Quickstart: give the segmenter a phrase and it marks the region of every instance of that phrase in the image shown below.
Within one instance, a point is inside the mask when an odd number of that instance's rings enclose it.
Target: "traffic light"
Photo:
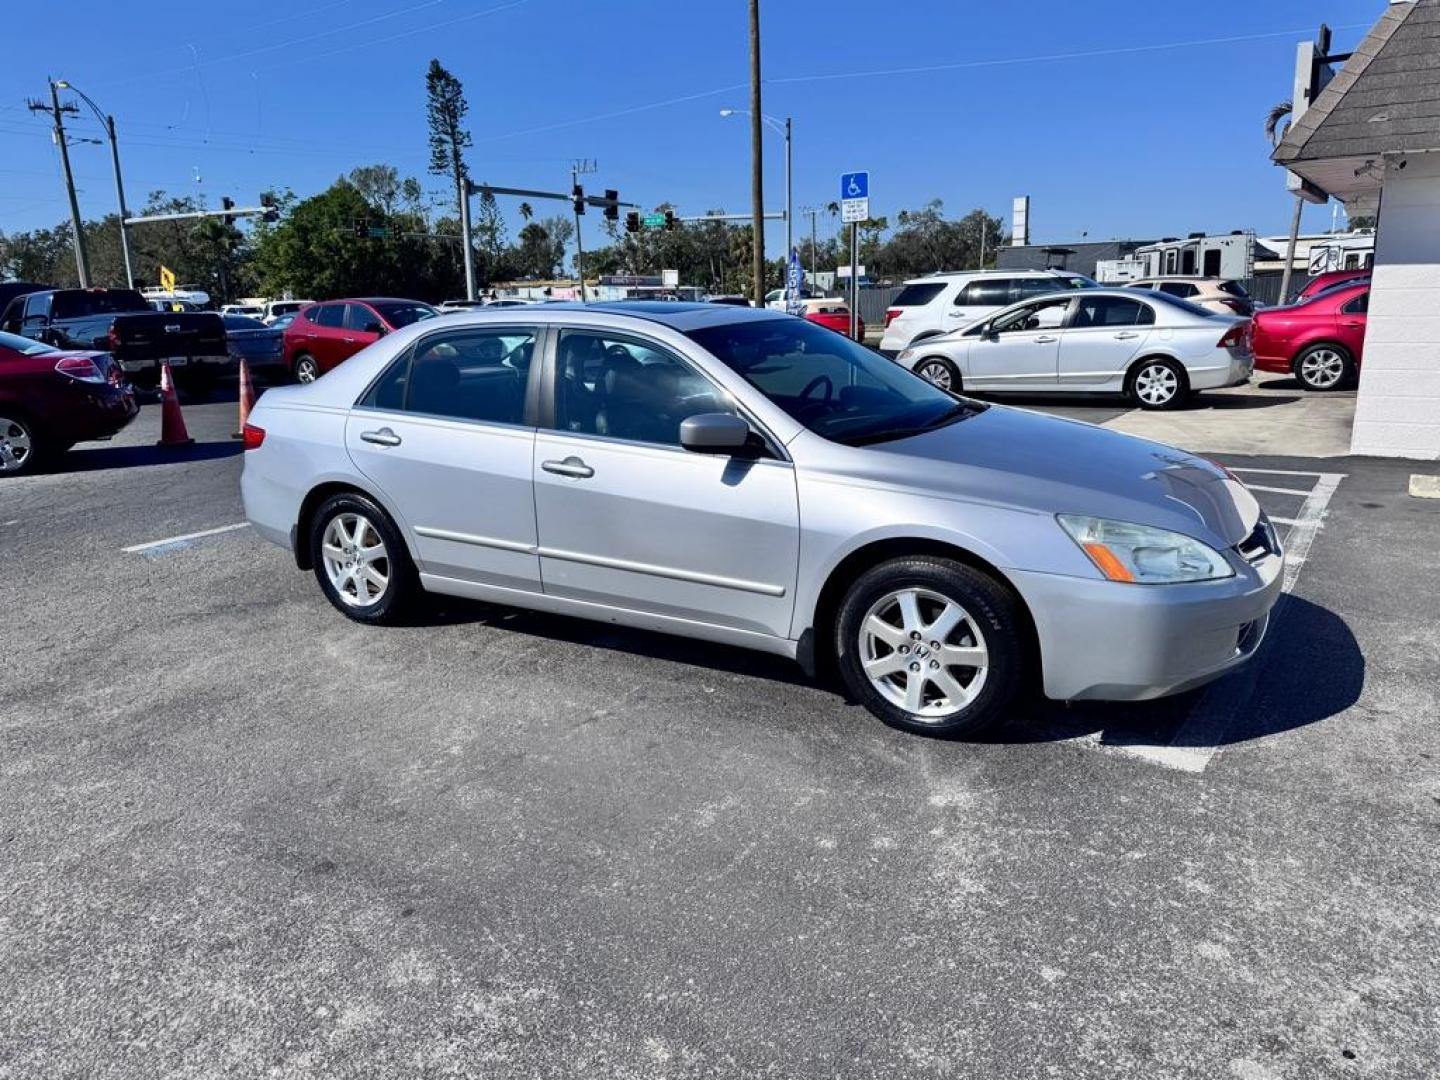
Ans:
[[[260,204],[265,209],[261,219],[267,223],[273,223],[277,221],[279,217],[278,202],[274,194],[268,192],[261,195],[260,200]]]
[[[575,214],[579,215],[585,213],[585,198],[583,186],[576,182],[573,188],[572,195],[573,207]]]
[[[606,201],[606,205],[603,212],[605,218],[611,221],[618,221],[619,215],[619,194],[617,190],[611,189],[605,189],[604,196]]]
[[[221,201],[223,210],[228,211],[233,209],[235,205],[234,200],[228,196],[224,196]],[[235,220],[234,216],[227,213],[223,218],[226,225],[233,225]]]
[[[641,219],[638,211],[631,211],[626,214],[625,225],[625,229],[627,233],[638,233],[641,228]]]
[[[367,233],[367,227],[364,222],[358,221],[354,223],[352,231],[354,237],[362,239],[366,237]]]
[[[673,230],[679,227],[679,220],[673,210],[668,209],[664,211],[664,228],[667,230]]]

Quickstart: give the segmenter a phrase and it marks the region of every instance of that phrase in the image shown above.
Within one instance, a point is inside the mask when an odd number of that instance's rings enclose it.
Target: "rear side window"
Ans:
[[[905,286],[889,306],[896,307],[923,306],[933,300],[944,288],[944,283],[920,283]]]
[[[88,315],[145,311],[149,310],[149,305],[138,292],[130,290],[113,290],[101,291],[67,290],[54,293],[52,316],[57,319],[63,319]]]
[[[992,279],[975,280],[966,285],[957,296],[955,302],[955,306],[977,306],[992,307],[1005,306],[1017,299],[1021,298],[1016,291],[1017,282],[1013,279]]]
[[[1075,287],[1076,279],[1044,277],[1014,279],[1013,283],[1012,302],[1046,294],[1060,292]]]
[[[1344,304],[1341,309],[1343,313],[1352,314],[1363,314],[1368,313],[1368,307],[1369,291],[1367,290]]]
[[[1143,325],[1152,325],[1155,321],[1154,311],[1146,304],[1126,298],[1101,296],[1089,296],[1080,298],[1077,310],[1071,324],[1072,328],[1086,328]]]
[[[459,329],[428,335],[391,365],[360,402],[362,406],[458,419],[511,424],[523,424],[526,387],[536,335],[535,328],[485,328]]]
[[[307,314],[309,320],[321,326],[335,328],[339,328],[342,323],[345,304],[326,304],[310,310]]]
[[[1186,298],[1196,295],[1199,290],[1194,284],[1181,282],[1162,282],[1157,287],[1159,291],[1178,298]]]

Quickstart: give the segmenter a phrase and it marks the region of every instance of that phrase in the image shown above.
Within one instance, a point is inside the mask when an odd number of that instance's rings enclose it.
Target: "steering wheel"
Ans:
[[[822,384],[825,388],[824,398],[816,404],[828,404],[832,399],[834,391],[834,383],[828,375],[821,374],[809,381],[798,395],[801,400],[808,400],[811,396],[811,392]]]

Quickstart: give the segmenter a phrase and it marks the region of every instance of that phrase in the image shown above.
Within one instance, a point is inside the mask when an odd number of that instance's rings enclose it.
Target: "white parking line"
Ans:
[[[1252,491],[1256,491],[1304,497],[1310,495],[1310,490],[1303,489],[1269,486],[1257,484],[1246,484],[1245,486]]]
[[[1335,491],[1347,474],[1309,473],[1317,478],[1295,520],[1272,517],[1271,521],[1293,525],[1285,538],[1286,558],[1280,599],[1272,611],[1267,636],[1253,657],[1239,671],[1212,684],[1195,705],[1167,745],[1118,745],[1115,749],[1162,767],[1199,774],[1209,765],[1235,718],[1243,713],[1252,700],[1267,649],[1279,632],[1291,593]]]
[[[250,527],[248,522],[237,523],[130,546],[121,548],[122,552],[132,554],[143,554],[157,549],[182,546],[192,541]]]
[[[1274,475],[1320,477],[1334,474],[1311,471],[1300,471],[1277,469],[1268,469],[1249,467],[1229,467],[1229,471],[1236,473],[1253,473]]]

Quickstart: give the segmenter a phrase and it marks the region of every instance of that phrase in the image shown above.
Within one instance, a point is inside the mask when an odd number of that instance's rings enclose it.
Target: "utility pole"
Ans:
[[[761,71],[759,0],[749,0],[749,19],[751,98],[750,108],[752,132],[752,220],[753,236],[752,253],[753,299],[755,307],[763,307],[765,298],[764,215]]]
[[[466,282],[466,298],[470,301],[476,300],[477,290],[473,254],[470,200],[475,187],[466,174],[457,165],[457,193],[459,197],[462,240],[463,263]]]
[[[793,183],[792,160],[792,120],[787,115],[784,126],[785,152],[786,214],[786,250],[785,257],[788,264],[793,248]]]
[[[126,222],[128,211],[126,207],[115,126],[113,115],[105,114],[88,95],[65,80],[58,80],[56,86],[67,89],[76,94],[88,105],[105,126],[111,149],[120,220],[119,224],[122,254],[125,268],[127,288],[134,289],[134,276]]]
[[[815,207],[803,207],[799,212],[810,217],[811,223],[811,239],[812,243],[810,277],[813,287],[817,266],[817,254],[816,219],[821,210]]]
[[[74,114],[79,110],[72,104],[62,106],[58,97],[57,82],[48,78],[51,102],[47,107],[43,102],[32,99],[26,103],[32,112],[47,112],[51,114],[54,122],[53,137],[59,149],[72,219],[73,243],[80,287],[90,288],[89,262],[85,246],[81,217],[68,155],[68,148],[63,125],[63,115],[67,113]]]
[[[576,193],[574,208],[576,240],[576,266],[579,282],[580,298],[582,303],[588,302],[585,281],[584,252],[581,230],[584,202],[580,190],[579,176],[596,172],[599,164],[593,159],[578,159],[572,162],[572,192]]]

